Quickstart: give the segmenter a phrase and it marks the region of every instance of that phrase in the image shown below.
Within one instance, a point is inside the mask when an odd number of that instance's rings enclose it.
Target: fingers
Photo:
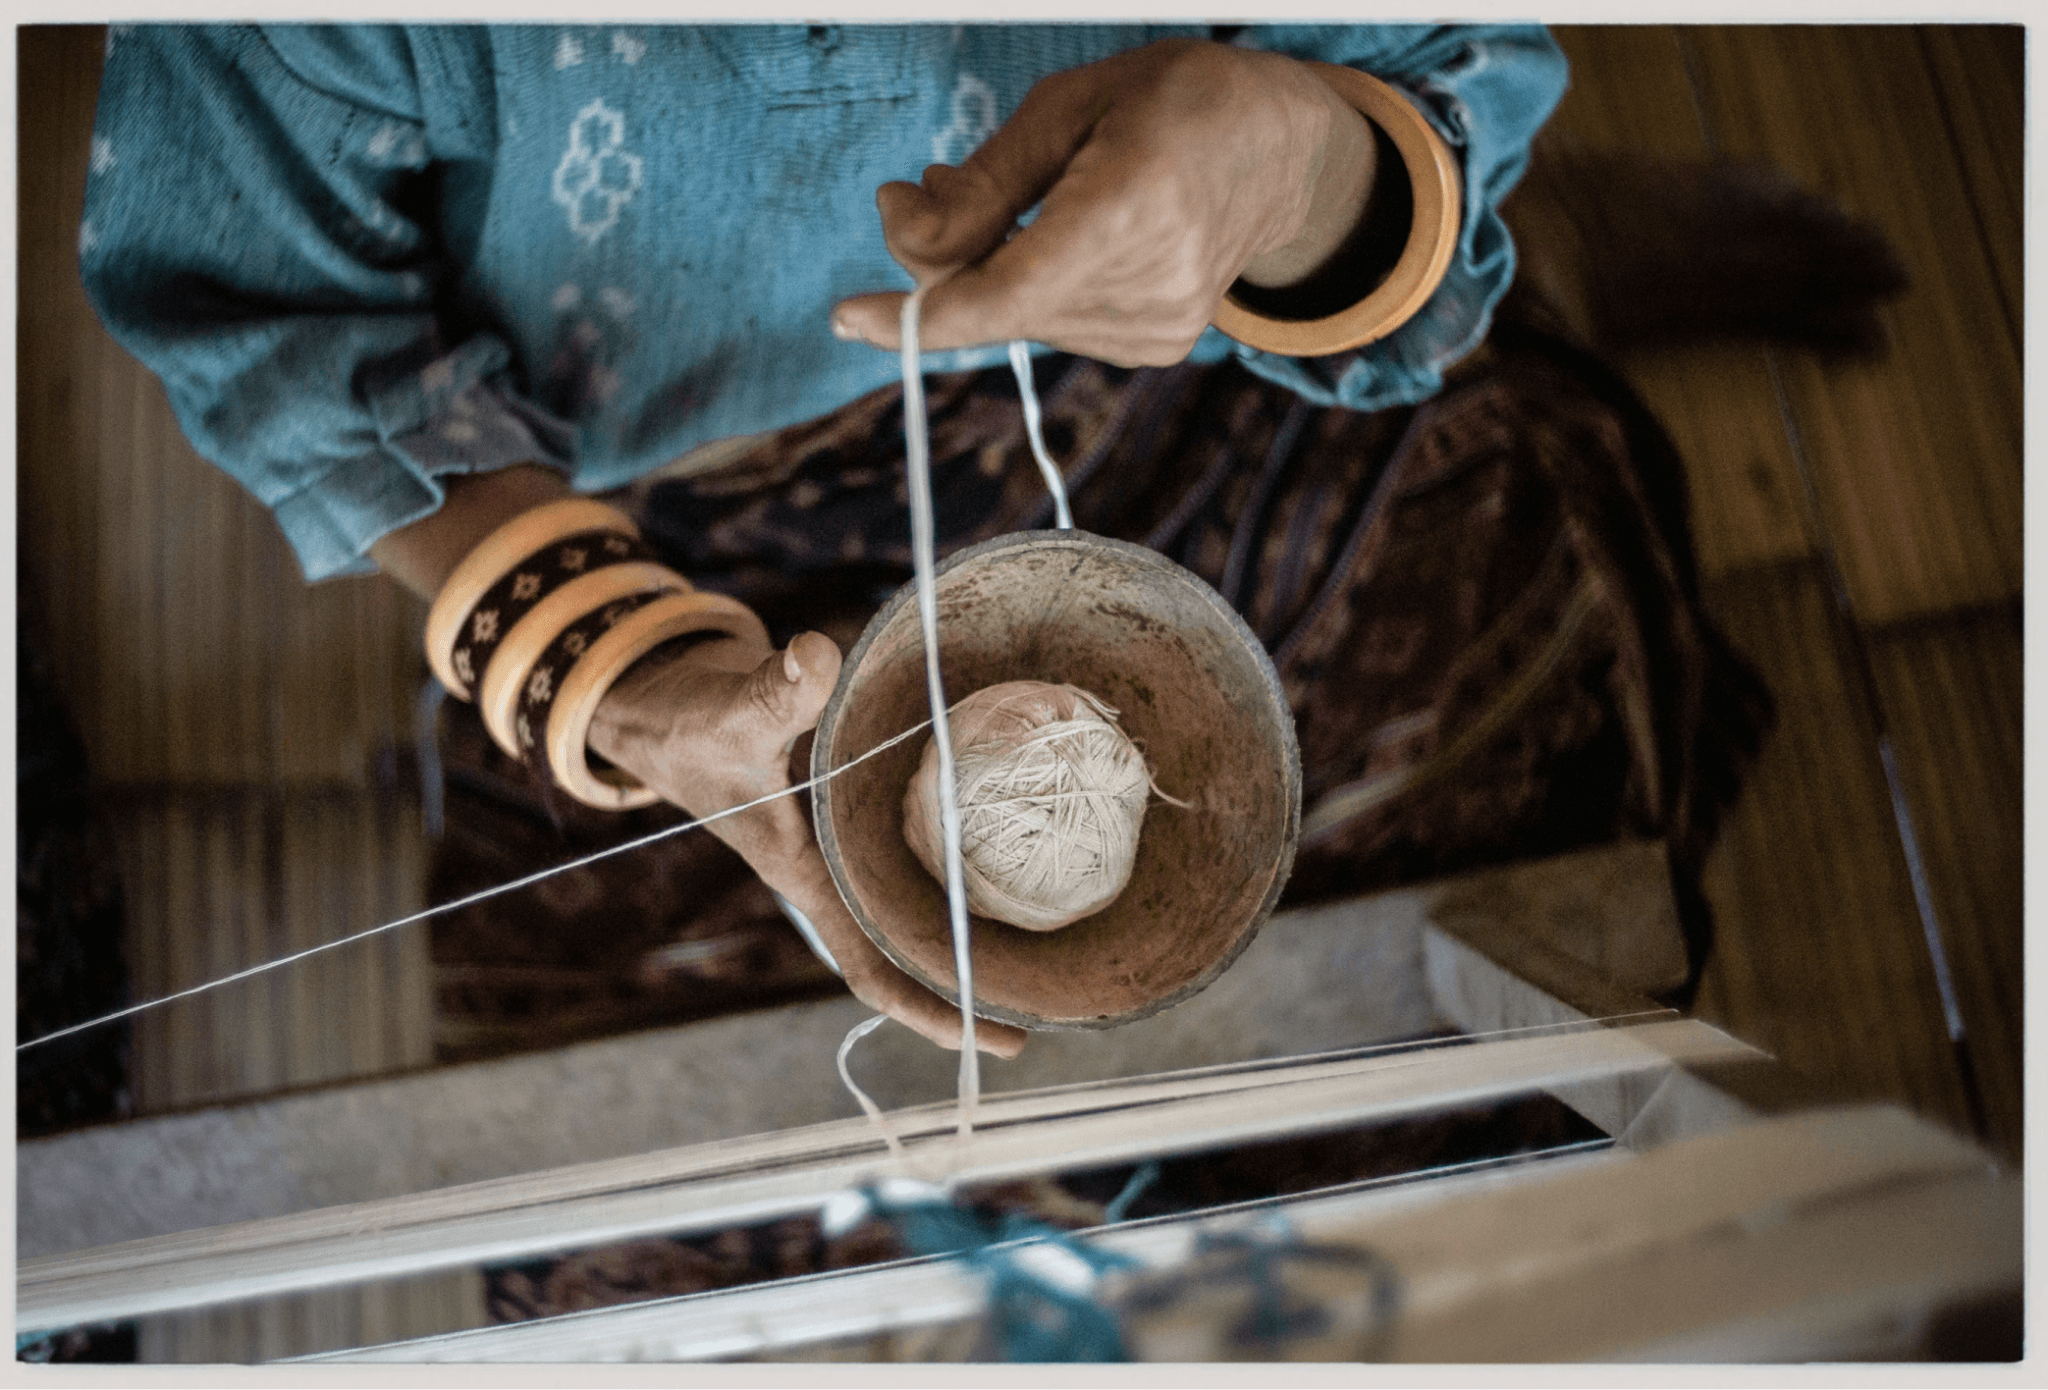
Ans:
[[[984,169],[935,165],[925,171],[922,184],[897,181],[882,185],[875,195],[885,242],[892,256],[922,284],[943,271],[980,260],[1002,243],[1030,202],[1015,204],[1018,194],[995,183]]]
[[[1034,222],[995,246],[990,254],[933,285],[924,296],[919,346],[935,352],[1025,338],[1120,366],[1168,365],[1182,360],[1206,326],[1239,263],[1230,248],[1212,244],[1204,220],[1186,215],[1187,183],[1105,126],[1103,138],[1072,157]],[[900,345],[901,292],[850,297],[835,307],[831,323],[836,336],[892,350]]]
[[[1093,253],[1061,263],[1044,253],[1049,240],[1033,242],[1041,224],[1033,224],[984,263],[959,272],[928,293],[920,316],[919,339],[923,351],[943,351],[1025,339],[1122,367],[1167,366],[1183,360],[1209,322],[1229,276],[1207,275],[1189,258],[1161,267],[1131,267]],[[835,307],[831,323],[835,336],[892,351],[899,349],[902,292],[881,292],[848,298]],[[1152,289],[1140,299],[1131,294],[1130,287],[1142,281]]]
[[[705,643],[642,676],[635,698],[641,703],[622,724],[661,731],[647,760],[631,755],[641,745],[623,735],[603,748],[677,805],[702,816],[789,789],[789,748],[815,726],[835,686],[843,660],[837,645],[821,633],[807,632],[762,658],[739,641]],[[945,1047],[961,1046],[959,1011],[896,968],[863,933],[838,894],[799,800],[787,794],[710,824],[706,829],[738,851],[767,885],[784,895],[815,924],[858,997]],[[977,1044],[998,1056],[1014,1056],[1025,1040],[1022,1030],[995,1023],[977,1026]]]
[[[752,671],[741,694],[747,708],[733,712],[742,721],[750,717],[762,726],[757,736],[764,743],[772,739],[775,750],[784,752],[797,736],[814,728],[837,682],[842,657],[835,643],[821,633],[808,632],[797,635],[783,651],[771,654]]]
[[[816,725],[836,683],[842,659],[837,646],[825,635],[812,632],[796,636],[785,650],[770,653],[729,675],[718,676],[715,697],[680,735],[686,746],[676,754],[716,777],[745,772],[747,798],[771,790],[770,781],[781,777],[790,745]]]
[[[936,164],[925,169],[921,184],[898,182],[883,185],[876,197],[890,254],[922,281],[932,270],[969,264],[983,259],[1000,245],[1021,215],[1045,196],[1088,136],[1102,105],[1096,96],[1105,83],[1114,80],[1111,63],[1056,74],[1035,85],[1013,115],[958,167]]]
[[[891,962],[858,926],[837,890],[821,855],[813,845],[792,862],[782,866],[781,883],[770,882],[812,922],[856,997],[939,1045],[956,1051],[962,1043],[960,1009],[928,990]],[[1001,1057],[1016,1057],[1025,1042],[1026,1032],[1012,1025],[976,1019],[976,1049]]]
[[[958,1009],[923,987],[887,959],[852,919],[795,801],[785,799],[715,827],[748,859],[762,879],[794,903],[817,928],[851,989],[864,1001],[940,1045],[958,1049],[962,1032]],[[745,679],[730,711],[731,729],[752,751],[748,759],[779,778],[788,745],[815,725],[835,685],[843,658],[837,646],[825,635],[809,631],[793,639],[787,648],[764,659]],[[977,1021],[978,1048],[1004,1058],[1016,1055],[1024,1043],[1024,1031],[1008,1025]]]
[[[961,272],[928,293],[920,316],[919,344],[922,351],[943,351],[1026,338],[1047,342],[1068,350],[1081,351],[1077,345],[1053,338],[1047,325],[1033,325],[1012,307],[1020,301],[1006,282],[1014,277],[1000,273],[992,285],[989,267],[977,266]],[[835,335],[845,340],[865,342],[892,352],[900,347],[900,314],[906,295],[900,292],[877,292],[844,300],[833,310],[832,325]]]

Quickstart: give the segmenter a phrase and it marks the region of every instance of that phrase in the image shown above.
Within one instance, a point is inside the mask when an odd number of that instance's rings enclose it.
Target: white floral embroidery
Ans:
[[[470,649],[465,646],[456,649],[454,653],[453,665],[458,678],[466,687],[474,684],[473,668]]]
[[[636,302],[632,296],[624,290],[612,286],[608,286],[601,289],[598,294],[599,301],[616,319],[623,320],[630,316],[636,307]]]
[[[602,364],[596,364],[590,370],[588,376],[589,388],[594,398],[600,402],[607,402],[617,394],[621,386],[621,379],[617,371],[610,367]]]
[[[564,549],[559,559],[559,567],[570,573],[577,573],[583,570],[587,562],[587,552],[581,548]]]
[[[628,65],[635,65],[646,52],[646,43],[621,31],[615,31],[612,38],[612,52],[619,57]]]
[[[552,177],[552,195],[567,211],[571,230],[588,244],[594,244],[617,222],[622,206],[631,200],[642,182],[642,159],[624,149],[624,116],[599,98],[579,111],[570,128],[570,142]]]
[[[414,165],[424,162],[425,154],[423,132],[409,125],[395,121],[386,121],[372,135],[365,149],[370,158],[379,162],[400,165]]]
[[[110,141],[103,137],[93,136],[91,143],[90,169],[93,174],[102,174],[113,167],[117,161]]]
[[[587,349],[595,347],[602,340],[602,333],[593,321],[586,319],[578,322],[572,329],[572,340],[580,348]]]
[[[450,413],[460,419],[467,420],[474,419],[478,410],[474,385],[451,399],[449,403]]]
[[[515,725],[519,743],[522,749],[530,749],[533,745],[534,741],[528,717],[523,711],[518,716]]]
[[[529,702],[537,703],[548,699],[552,692],[552,670],[547,667],[540,667],[533,671],[528,682],[526,694]]]
[[[512,598],[516,601],[528,600],[536,596],[540,591],[542,580],[540,575],[535,573],[521,573],[516,577],[512,592]]]
[[[996,130],[998,124],[995,96],[988,84],[971,74],[962,73],[952,95],[950,105],[950,124],[932,137],[933,162],[959,165]]]
[[[572,633],[564,640],[563,647],[565,654],[573,658],[581,655],[588,646],[588,638],[581,632]]]
[[[557,70],[579,65],[584,61],[583,45],[572,34],[565,32],[561,35],[554,57],[554,65]]]
[[[497,635],[499,613],[495,610],[481,610],[472,617],[472,642],[479,642],[491,640]]]
[[[625,537],[615,535],[607,538],[604,544],[607,551],[616,555],[625,555],[630,550],[630,543]]]
[[[555,292],[551,300],[552,307],[559,312],[567,312],[577,307],[581,301],[580,289],[573,282],[564,282]]]
[[[454,419],[446,423],[441,430],[443,437],[454,443],[474,443],[480,436],[480,431],[474,423],[460,419]]]
[[[420,383],[423,390],[430,393],[445,391],[452,387],[454,376],[452,364],[446,358],[432,362],[422,370]]]
[[[98,241],[98,236],[89,219],[81,222],[78,241],[78,248],[81,256],[91,251]]]

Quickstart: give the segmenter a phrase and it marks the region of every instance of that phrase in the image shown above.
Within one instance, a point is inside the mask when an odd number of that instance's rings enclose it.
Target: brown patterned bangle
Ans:
[[[609,688],[631,665],[660,643],[696,632],[717,631],[769,647],[768,634],[760,619],[742,603],[721,594],[701,592],[665,595],[629,611],[598,633],[563,676],[549,664],[543,684],[552,688],[542,724],[529,718],[529,727],[542,734],[548,766],[558,786],[580,802],[601,809],[628,810],[657,801],[660,795],[619,770],[595,774],[588,764],[587,737],[595,712]],[[531,690],[544,669],[537,663],[528,684]]]
[[[495,530],[466,555],[437,594],[427,619],[424,644],[428,664],[445,687],[462,698],[469,699],[476,680],[461,676],[454,667],[454,652],[483,596],[520,563],[565,538],[592,531],[618,533],[637,543],[640,535],[630,518],[616,507],[584,498],[568,498],[523,512]],[[472,674],[480,676],[482,665],[471,654]]]
[[[564,630],[591,612],[638,593],[689,592],[692,587],[679,573],[651,561],[634,561],[592,570],[557,588],[532,607],[510,632],[504,634],[489,664],[483,668],[475,696],[479,713],[495,741],[511,756],[520,756],[513,723],[520,689],[538,658]]]
[[[587,613],[558,634],[532,664],[517,688],[511,723],[515,752],[541,777],[552,782],[544,737],[550,712],[563,687],[564,679],[597,638],[634,612],[664,596],[661,591],[646,591],[626,596]]]
[[[495,652],[527,615],[546,605],[545,601],[571,583],[604,569],[636,562],[653,563],[653,555],[643,541],[614,531],[592,529],[561,539],[522,559],[479,598],[461,629],[451,653],[451,667],[470,691],[477,690]]]

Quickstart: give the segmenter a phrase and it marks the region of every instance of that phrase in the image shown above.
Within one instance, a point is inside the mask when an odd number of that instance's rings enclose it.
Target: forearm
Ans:
[[[607,691],[592,723],[588,741],[593,752],[644,780],[658,768],[677,710],[688,708],[705,672],[744,673],[755,669],[769,650],[712,631],[659,646],[629,668]],[[438,511],[378,540],[370,552],[384,572],[424,598],[432,601],[464,557],[499,527],[528,510],[573,495],[557,472],[531,464],[449,479],[445,504]]]
[[[432,601],[462,559],[497,528],[526,510],[573,495],[558,471],[531,464],[446,479],[446,501],[439,510],[377,540],[369,553],[383,571],[417,595]]]

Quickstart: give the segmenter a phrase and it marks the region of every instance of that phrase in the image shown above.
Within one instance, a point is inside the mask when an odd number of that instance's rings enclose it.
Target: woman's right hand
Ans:
[[[629,670],[606,695],[591,726],[590,747],[693,815],[703,816],[789,788],[788,762],[795,740],[814,727],[837,681],[842,655],[831,639],[814,632],[801,634],[783,652],[731,637],[698,644],[672,654],[655,653]],[[802,807],[791,795],[706,827],[740,853],[768,886],[785,897],[813,923],[856,997],[944,1047],[961,1046],[959,1008],[926,989],[888,960],[855,922],[830,875]],[[1015,1026],[977,1019],[977,1048],[1001,1057],[1015,1056],[1026,1033]]]

